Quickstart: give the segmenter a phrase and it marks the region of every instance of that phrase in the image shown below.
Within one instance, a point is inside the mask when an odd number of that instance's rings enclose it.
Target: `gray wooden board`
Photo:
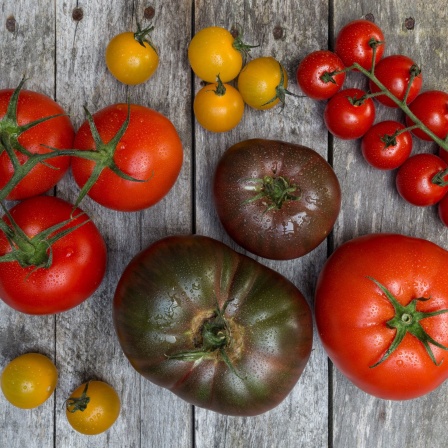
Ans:
[[[86,198],[81,206],[92,217],[106,239],[109,254],[107,276],[96,294],[77,308],[56,316],[26,316],[0,303],[0,367],[19,354],[37,350],[53,358],[60,373],[57,391],[42,407],[29,411],[16,409],[0,396],[0,446],[40,448],[125,447],[312,447],[446,447],[445,424],[448,417],[447,385],[423,398],[407,402],[392,402],[375,399],[358,390],[329,364],[316,333],[309,365],[288,398],[274,410],[254,418],[227,417],[191,406],[136,374],[121,352],[112,327],[110,302],[119,276],[130,258],[144,246],[166,235],[196,232],[214,237],[244,253],[223,231],[214,211],[210,187],[215,164],[227,146],[251,137],[274,138],[308,145],[332,161],[343,190],[343,205],[332,238],[301,259],[284,262],[258,260],[285,275],[299,287],[312,306],[316,277],[329,252],[352,237],[370,232],[391,231],[424,237],[448,248],[447,231],[438,220],[435,208],[422,209],[405,204],[394,189],[394,172],[379,172],[368,167],[360,154],[359,141],[347,142],[328,138],[322,119],[324,104],[303,97],[294,79],[297,63],[311,50],[332,47],[335,33],[348,21],[371,13],[385,32],[388,54],[401,52],[414,58],[423,68],[425,88],[448,90],[448,79],[443,76],[447,61],[444,46],[447,40],[445,1],[421,2],[380,1],[376,2],[274,0],[269,2],[213,0],[168,2],[160,0],[148,4],[142,1],[93,2],[4,0],[0,6],[0,88],[15,87],[24,73],[29,77],[26,87],[52,96],[68,111],[77,129],[84,120],[83,105],[93,112],[115,102],[131,101],[155,108],[170,118],[178,130],[184,146],[184,165],[174,188],[159,204],[141,213],[121,213],[108,210]],[[242,123],[227,134],[213,134],[203,130],[191,117],[192,94],[201,87],[199,80],[191,74],[185,52],[193,32],[211,24],[226,27],[243,26],[245,42],[261,45],[251,51],[253,56],[273,55],[284,64],[290,79],[290,90],[300,97],[289,97],[285,108],[261,112],[246,108]],[[121,31],[134,29],[137,23],[156,25],[152,37],[160,52],[160,66],[151,81],[133,88],[122,86],[107,72],[103,53],[109,38]],[[115,386],[122,400],[122,413],[113,428],[94,438],[77,434],[66,422],[62,403],[79,383],[91,378],[102,379]],[[73,201],[78,190],[69,173],[51,194]],[[378,118],[401,117],[397,112],[378,107]],[[352,73],[346,85],[365,86],[365,80]],[[415,21],[414,30],[406,30],[403,21],[411,16]],[[148,20],[143,16],[146,7],[154,7],[154,20]],[[73,20],[73,9],[82,8],[83,20]],[[429,146],[416,142],[414,152],[427,151]],[[13,31],[11,17],[16,20]]]

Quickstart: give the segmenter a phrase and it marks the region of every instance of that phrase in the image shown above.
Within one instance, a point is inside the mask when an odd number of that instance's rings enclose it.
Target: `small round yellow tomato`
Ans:
[[[224,83],[218,78],[218,82],[204,86],[196,95],[193,106],[195,116],[200,125],[206,129],[213,132],[226,132],[236,127],[242,118],[244,110],[244,102],[239,91],[232,86]]]
[[[291,93],[287,91],[288,81],[288,77],[285,69],[274,57],[259,57],[248,62],[244,67],[238,77],[238,89],[242,96],[245,103],[254,108],[259,110],[270,109],[280,102],[284,103],[286,93]]]
[[[73,391],[66,403],[66,417],[71,426],[77,431],[86,435],[95,435],[103,432],[110,428],[119,416],[121,405],[119,397],[115,389],[103,381],[89,381],[81,385]]]
[[[192,39],[188,48],[188,58],[193,72],[201,79],[211,83],[216,82],[218,74],[224,83],[232,80],[236,78],[242,67],[243,61],[243,54],[247,53],[251,47],[244,45],[239,37],[234,38],[229,31],[221,27],[212,26],[200,30]]]
[[[153,74],[158,67],[159,59],[158,53],[153,45],[146,36],[154,27],[149,27],[141,30],[139,25],[137,32],[123,32],[113,37],[107,46],[105,56],[107,66],[112,75],[119,81],[128,85],[135,85],[140,84],[148,80]]]
[[[12,360],[4,369],[1,378],[1,388],[6,399],[13,405],[19,408],[25,409],[29,409],[37,407],[45,402],[53,393],[57,384],[58,374],[57,370],[53,362],[47,357],[38,353],[26,353]]]

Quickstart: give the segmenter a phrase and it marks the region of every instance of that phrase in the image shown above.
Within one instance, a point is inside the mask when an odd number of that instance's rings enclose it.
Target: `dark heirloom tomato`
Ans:
[[[252,259],[234,251],[222,243],[204,236],[171,236],[154,243],[135,257],[126,268],[118,284],[114,299],[113,319],[121,347],[134,368],[153,383],[168,389],[189,403],[227,415],[251,416],[265,412],[279,404],[289,393],[302,373],[310,354],[312,343],[312,324],[311,311],[301,292],[286,278]]]
[[[448,378],[448,279],[446,273],[448,262],[448,251],[426,240],[395,234],[372,234],[356,238],[340,246],[326,262],[318,278],[315,300],[315,314],[317,327],[323,346],[336,367],[357,386],[368,393],[384,399],[401,400],[416,398],[433,390]]]
[[[291,259],[301,257],[315,248],[325,239],[331,230],[339,213],[341,201],[341,192],[338,180],[330,165],[314,150],[300,145],[272,140],[253,139],[241,142],[231,147],[224,153],[217,166],[214,179],[214,200],[217,213],[225,229],[234,241],[247,250],[257,255],[271,259]]]

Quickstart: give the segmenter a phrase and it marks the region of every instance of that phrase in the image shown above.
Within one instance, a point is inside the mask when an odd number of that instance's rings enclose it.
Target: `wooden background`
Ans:
[[[330,365],[316,335],[311,360],[290,396],[276,409],[255,418],[227,417],[188,405],[167,391],[156,387],[135,373],[121,352],[112,327],[111,302],[117,281],[126,264],[137,251],[159,238],[176,233],[196,233],[212,236],[239,250],[219,225],[211,200],[211,177],[217,160],[227,147],[248,137],[277,138],[310,146],[332,162],[343,190],[343,206],[331,237],[313,252],[298,260],[283,262],[259,260],[293,280],[312,305],[315,280],[328,254],[344,241],[369,232],[392,231],[426,238],[448,248],[448,230],[439,222],[435,208],[416,208],[402,201],[394,188],[394,172],[380,172],[368,167],[360,154],[359,141],[346,142],[328,137],[322,119],[324,104],[303,97],[294,79],[297,64],[309,51],[332,47],[335,34],[346,22],[370,14],[386,33],[386,54],[404,53],[422,65],[425,89],[448,90],[446,43],[448,39],[445,0],[403,2],[399,0],[361,1],[274,0],[270,1],[240,0],[155,1],[3,0],[0,5],[0,88],[16,88],[24,73],[30,78],[25,87],[53,96],[70,114],[77,129],[84,119],[83,104],[93,112],[115,102],[123,102],[129,94],[132,102],[150,106],[172,119],[184,144],[185,158],[180,177],[170,194],[154,207],[140,213],[120,213],[105,209],[86,198],[81,206],[97,223],[109,247],[108,275],[96,295],[75,309],[56,316],[29,316],[13,311],[0,302],[0,368],[22,352],[39,351],[54,359],[60,375],[56,393],[41,407],[28,411],[16,409],[0,396],[0,446],[36,448],[131,447],[230,447],[391,448],[446,447],[448,414],[448,384],[420,399],[407,402],[392,402],[372,398],[354,387]],[[290,90],[301,97],[287,99],[287,107],[264,112],[246,109],[242,123],[230,133],[214,135],[197,126],[192,116],[192,95],[202,86],[192,75],[187,61],[187,46],[194,32],[209,25],[243,26],[245,42],[261,45],[252,51],[253,56],[273,55],[284,64],[291,79]],[[160,51],[160,66],[151,81],[131,89],[118,83],[107,71],[103,55],[109,38],[120,32],[135,29],[137,20],[144,26],[154,23],[153,39]],[[122,399],[122,413],[113,427],[104,434],[90,438],[74,432],[65,420],[64,401],[75,387],[87,379],[102,379],[115,387]],[[51,194],[74,201],[78,190],[69,174]],[[360,75],[350,74],[347,85],[364,87],[367,83]],[[378,119],[401,115],[378,106]],[[414,151],[436,151],[435,145],[416,143]],[[410,30],[405,24],[410,17],[415,21]]]

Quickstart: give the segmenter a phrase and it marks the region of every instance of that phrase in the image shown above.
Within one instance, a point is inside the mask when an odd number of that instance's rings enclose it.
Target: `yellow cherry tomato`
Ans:
[[[37,353],[26,353],[12,360],[5,368],[2,373],[1,380],[1,389],[6,399],[13,405],[19,408],[25,409],[29,409],[37,407],[45,402],[53,393],[57,384],[58,374],[57,370],[53,362],[47,356]]]
[[[193,72],[201,79],[211,83],[216,82],[218,74],[224,83],[228,82],[236,78],[242,67],[243,61],[243,55],[250,51],[250,46],[244,44],[239,37],[234,38],[229,31],[221,27],[212,26],[200,30],[192,39],[188,48],[188,58]]]
[[[224,83],[218,78],[218,82],[204,86],[196,95],[193,106],[195,116],[200,125],[206,129],[213,132],[226,132],[236,127],[242,118],[244,110],[244,102],[239,91],[232,86]]]
[[[238,77],[238,88],[246,104],[256,109],[262,110],[271,108],[280,102],[284,103],[285,95],[291,93],[287,91],[288,81],[288,77],[285,69],[274,57],[259,57],[248,62],[244,67]]]
[[[119,397],[116,391],[107,383],[100,381],[89,381],[81,385],[73,391],[66,403],[66,417],[71,426],[77,431],[86,435],[95,435],[103,432],[110,428],[119,416],[121,405]]]
[[[128,85],[135,85],[140,84],[148,80],[154,73],[158,66],[159,60],[158,54],[154,46],[146,37],[153,27],[149,27],[141,30],[139,25],[137,32],[124,32],[117,35],[111,40],[107,46],[105,56],[107,66],[112,75],[119,81]]]

